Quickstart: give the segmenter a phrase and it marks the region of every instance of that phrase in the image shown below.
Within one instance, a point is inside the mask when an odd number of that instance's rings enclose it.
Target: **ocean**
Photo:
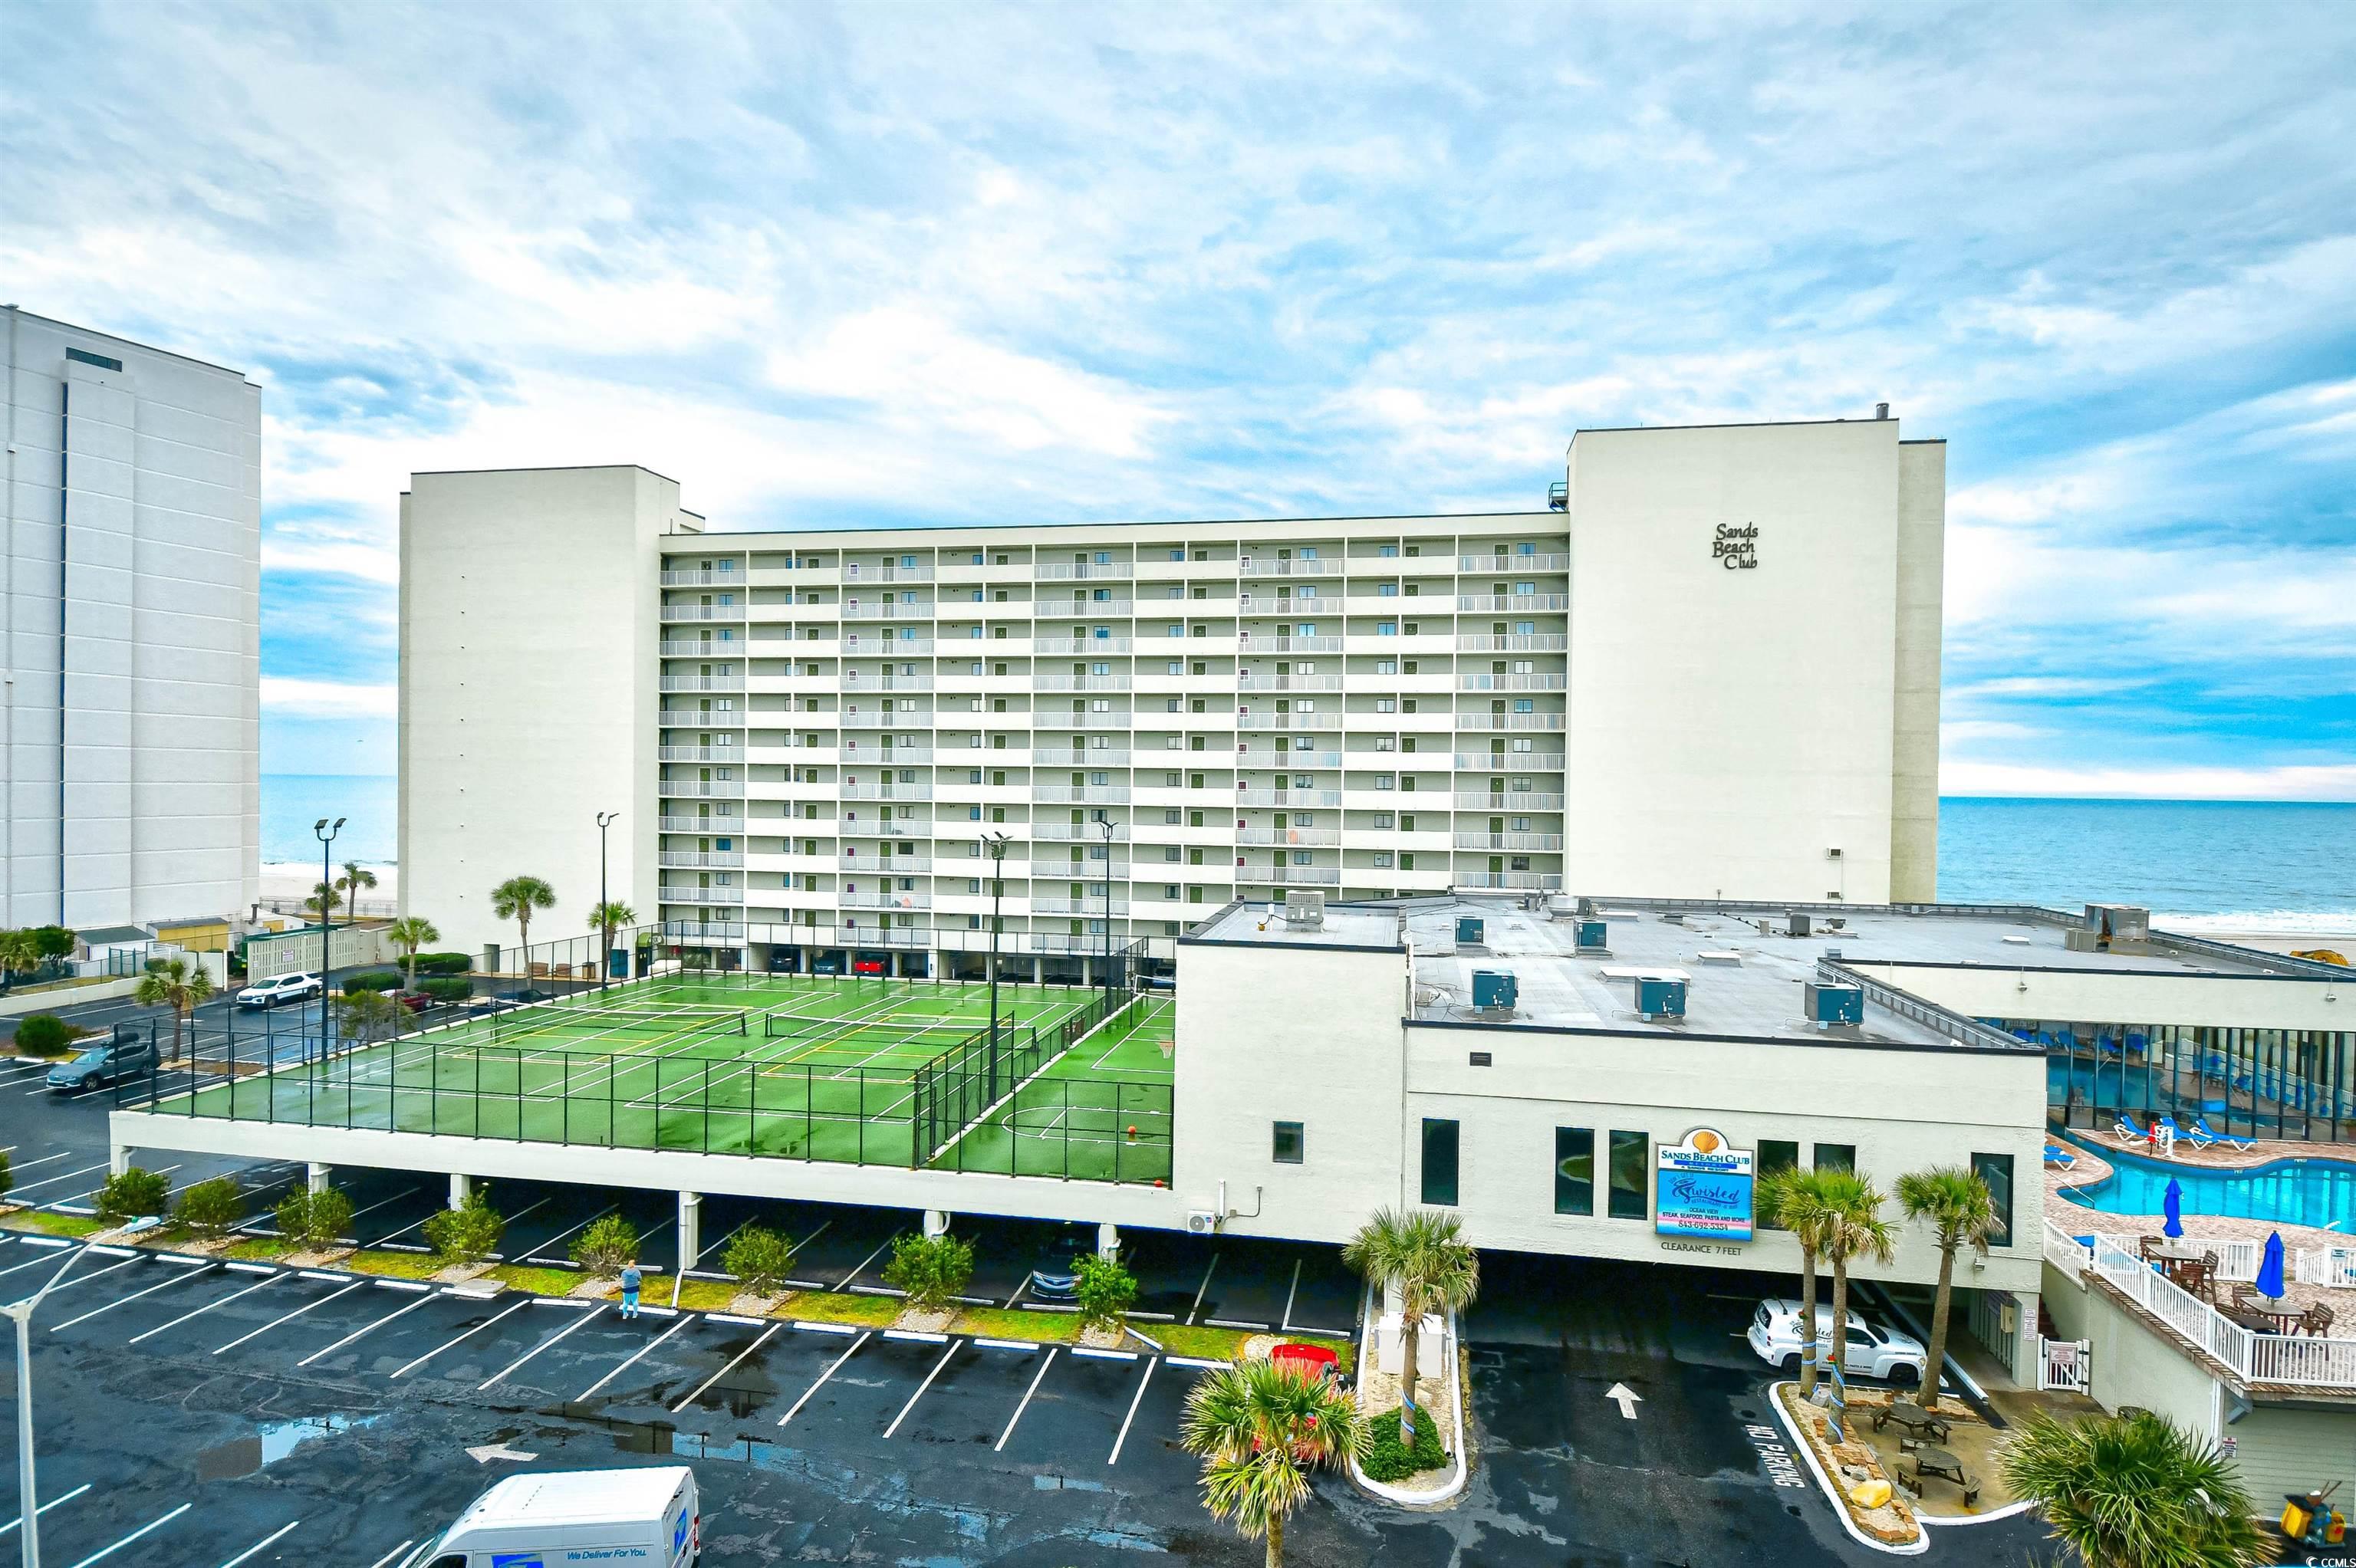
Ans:
[[[2069,910],[2090,901],[2142,904],[2159,913],[2205,917],[2204,923],[2253,931],[2346,930],[2356,918],[2356,804],[2117,801],[1948,797],[1941,802],[1939,895],[1952,901],[2029,901]],[[308,863],[319,851],[311,826],[321,816],[347,818],[336,857],[389,863],[396,851],[396,783],[391,776],[265,774],[262,781],[263,859]]]

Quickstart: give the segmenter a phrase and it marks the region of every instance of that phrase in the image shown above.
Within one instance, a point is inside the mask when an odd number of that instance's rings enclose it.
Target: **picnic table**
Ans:
[[[2252,1332],[2273,1335],[2287,1335],[2296,1332],[2303,1323],[2304,1315],[2299,1312],[2270,1308],[2257,1304],[2278,1299],[2245,1296],[2214,1307],[2222,1316]]]
[[[1913,1466],[1912,1488],[1918,1496],[1922,1494],[1923,1477],[1934,1477],[1950,1481],[1959,1488],[1967,1506],[1976,1502],[1979,1488],[1978,1482],[1968,1476],[1959,1457],[1941,1447],[1924,1445],[1916,1449],[1912,1456]]]
[[[1927,1435],[1944,1442],[1949,1435],[1950,1424],[1926,1411],[1912,1401],[1899,1399],[1881,1408],[1874,1416],[1875,1430],[1881,1431],[1894,1421],[1909,1437],[1919,1438]]]

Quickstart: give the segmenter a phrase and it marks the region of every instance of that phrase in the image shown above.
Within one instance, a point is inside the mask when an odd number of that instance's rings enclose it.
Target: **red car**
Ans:
[[[881,959],[862,959],[854,960],[853,974],[863,976],[869,975],[881,976],[884,973],[885,965]]]

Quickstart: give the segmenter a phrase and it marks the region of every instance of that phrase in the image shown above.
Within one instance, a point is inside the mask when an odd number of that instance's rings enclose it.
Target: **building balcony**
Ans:
[[[1120,561],[1087,563],[1040,561],[1033,564],[1032,575],[1035,581],[1127,580],[1135,576],[1133,563]]]
[[[871,563],[850,562],[841,567],[842,580],[846,584],[862,582],[930,581],[935,578],[935,568],[927,564]]]
[[[1031,684],[1034,690],[1128,691],[1131,688],[1131,677],[1127,674],[1086,675],[1080,676],[1034,672]]]
[[[746,619],[745,607],[741,602],[732,605],[692,603],[665,603],[661,608],[660,620],[669,624],[701,622],[741,622]]]
[[[838,798],[850,801],[930,801],[933,797],[933,785],[928,783],[902,783],[885,784],[841,784],[835,791]]]
[[[661,923],[661,939],[668,943],[698,944],[739,944],[744,940],[746,928],[742,922],[706,923],[667,919]]]
[[[1462,652],[1567,652],[1569,637],[1565,632],[1498,635],[1459,635],[1455,640],[1457,649]]]
[[[687,728],[743,730],[745,726],[745,709],[733,708],[725,709],[664,709],[658,711],[659,725],[668,728]]]
[[[929,891],[841,891],[836,900],[839,907],[850,909],[905,910],[929,910],[933,904],[933,896]]]
[[[659,831],[664,833],[736,837],[743,834],[746,818],[734,813],[723,816],[716,813],[709,816],[670,815],[659,817]]]
[[[927,692],[934,690],[935,677],[930,674],[896,674],[887,677],[846,671],[840,681],[839,689],[846,699],[871,693],[887,693],[910,691]]]
[[[1237,638],[1239,653],[1253,656],[1284,654],[1323,653],[1339,653],[1343,651],[1343,638],[1338,635],[1312,635],[1300,636],[1247,633]]]
[[[1461,613],[1557,613],[1569,610],[1569,595],[1565,593],[1517,593],[1505,595],[1482,594],[1461,594],[1457,596],[1456,609]]]
[[[725,764],[741,764],[746,761],[746,748],[740,746],[712,746],[665,744],[659,746],[659,760],[667,763],[714,763]]]
[[[1234,879],[1238,884],[1313,887],[1335,887],[1341,885],[1342,868],[1328,866],[1265,866],[1247,864],[1234,868]]]
[[[659,886],[659,897],[661,902],[711,905],[741,905],[744,901],[744,889],[736,885],[695,885],[663,883]]]
[[[1248,671],[1238,673],[1235,689],[1243,693],[1263,691],[1341,691],[1344,685],[1344,677],[1339,674],[1279,675],[1257,675]]]
[[[665,868],[704,869],[734,869],[743,867],[744,854],[740,850],[701,850],[665,848],[659,851],[659,865]]]
[[[1069,750],[1034,744],[1032,752],[1032,764],[1041,768],[1087,769],[1091,768],[1125,768],[1131,765],[1132,753],[1127,749]],[[1150,763],[1162,756],[1178,756],[1183,753],[1149,753],[1146,760]]]
[[[846,602],[841,606],[840,619],[846,623],[897,622],[902,621],[931,623],[934,618],[934,607],[929,603],[879,603],[869,602],[853,603]]]
[[[907,731],[929,732],[934,725],[931,712],[896,710],[886,712],[850,712],[802,715],[796,718],[797,722],[813,724],[822,721],[843,730]]]
[[[665,798],[721,798],[742,799],[746,790],[743,780],[689,780],[663,779],[659,782],[659,796]]]
[[[1256,558],[1238,561],[1237,575],[1243,578],[1323,578],[1342,575],[1345,568],[1342,559],[1280,559]]]
[[[912,745],[879,749],[872,745],[854,742],[839,750],[836,760],[843,766],[887,767],[896,765],[929,765],[935,759],[934,748]]]
[[[1131,796],[1128,785],[1097,785],[1076,786],[1059,784],[1038,784],[1032,786],[1032,797],[1044,804],[1127,804]]]
[[[1453,797],[1455,809],[1529,812],[1561,811],[1565,806],[1565,796],[1560,793],[1515,792],[1498,794],[1458,791]]]
[[[1242,827],[1235,831],[1234,841],[1237,845],[1311,848],[1338,846],[1341,841],[1341,831],[1336,828],[1309,827]]]
[[[1336,769],[1344,765],[1346,753],[1339,750],[1323,751],[1280,750],[1237,748],[1233,764],[1239,770]]]
[[[936,650],[936,639],[928,635],[913,637],[900,636],[862,637],[853,635],[840,639],[834,649],[829,650],[845,659],[889,659],[932,656]],[[797,646],[804,648],[811,645],[806,641]]]
[[[1454,716],[1454,728],[1461,731],[1559,731],[1565,729],[1565,715],[1557,713],[1502,714],[1460,713]]]
[[[1565,836],[1559,834],[1527,832],[1485,833],[1457,832],[1454,837],[1454,848],[1462,850],[1562,852]]]
[[[1562,771],[1566,763],[1565,754],[1557,752],[1460,752],[1453,754],[1454,766],[1461,771],[1486,772],[1494,773],[1539,773]]]
[[[1461,673],[1457,677],[1458,688],[1465,690],[1559,691],[1567,688],[1567,675],[1563,673]]]
[[[733,658],[747,656],[750,645],[744,639],[705,641],[699,639],[663,640],[659,646],[659,656],[669,658]]]
[[[1078,841],[1101,844],[1106,841],[1104,827],[1096,823],[1043,822],[1031,824],[1031,837],[1036,839],[1049,841]],[[1130,837],[1130,824],[1111,824],[1111,842],[1127,843]]]
[[[883,856],[876,854],[843,853],[838,857],[834,869],[848,875],[884,875],[893,876],[929,874],[933,868],[933,857],[924,854]]]
[[[1569,558],[1567,552],[1481,556],[1468,554],[1458,557],[1459,572],[1511,575],[1515,572],[1567,572],[1569,568]]]
[[[1452,886],[1469,890],[1496,890],[1538,891],[1560,891],[1563,877],[1558,872],[1517,871],[1492,871],[1488,872],[1457,872],[1452,877]]]
[[[659,689],[664,692],[720,692],[743,693],[745,689],[745,677],[741,673],[701,674],[666,673],[659,677]]]
[[[1038,637],[1033,640],[1033,650],[1042,656],[1083,656],[1130,654],[1132,650],[1133,638],[1124,635],[1090,638]]]
[[[1246,731],[1338,730],[1343,727],[1344,716],[1339,711],[1283,714],[1243,713],[1237,716],[1236,728]]]
[[[1233,804],[1237,806],[1250,808],[1338,808],[1343,805],[1342,793],[1339,789],[1297,789],[1284,790],[1243,788],[1236,791]]]
[[[712,586],[742,587],[747,583],[747,573],[740,568],[711,569],[664,570],[660,574],[660,586],[667,588]]]
[[[1128,598],[1103,600],[1087,599],[1065,601],[1043,595],[1033,601],[1032,619],[1035,622],[1068,621],[1084,622],[1129,619],[1134,615],[1135,603]],[[1175,608],[1180,602],[1168,602]]]

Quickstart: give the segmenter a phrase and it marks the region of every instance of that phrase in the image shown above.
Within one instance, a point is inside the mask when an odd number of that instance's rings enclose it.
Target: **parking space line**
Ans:
[[[289,1522],[259,1542],[221,1564],[220,1568],[238,1568],[265,1549],[295,1529],[300,1522],[300,1519]]]
[[[1113,1349],[1107,1349],[1086,1347],[1076,1347],[1072,1352],[1075,1358],[1130,1361],[1139,1360],[1139,1352]]]
[[[858,1264],[840,1284],[833,1287],[837,1292],[851,1289],[851,1282],[856,1279],[861,1273],[897,1240],[899,1233],[895,1232]]]
[[[692,1321],[691,1317],[682,1315],[663,1334],[649,1341],[570,1403],[584,1403],[620,1374]]]
[[[673,1413],[681,1413],[698,1398],[755,1352],[782,1328],[782,1324],[774,1323],[745,1349],[686,1398],[671,1408]]]
[[[160,1283],[109,1302],[101,1307],[50,1327],[48,1331],[57,1332],[173,1285],[200,1275],[208,1270],[200,1268],[175,1275]]]
[[[36,1510],[36,1517],[45,1515],[52,1509],[77,1498],[91,1489],[91,1484],[85,1483],[39,1506]],[[0,1537],[14,1531],[22,1523],[22,1515],[0,1527]]]
[[[1147,1360],[1143,1377],[1141,1381],[1107,1462],[1108,1467],[1117,1463],[1147,1387],[1158,1364],[1158,1358]]]
[[[906,1416],[958,1350],[960,1341],[951,1339],[942,1356],[908,1400],[883,1435],[886,1439],[893,1437]]]
[[[369,1568],[387,1568],[414,1542],[411,1540],[405,1540],[369,1566]]]
[[[435,1357],[485,1329],[494,1326],[508,1317],[532,1305],[532,1298],[527,1296],[504,1310],[470,1328],[411,1361],[390,1375],[391,1379],[399,1379]]]
[[[410,1231],[419,1229],[433,1216],[430,1214],[366,1244],[370,1247],[380,1247]],[[507,1218],[506,1223],[510,1227],[537,1210],[554,1200],[556,1194],[552,1195]]]
[[[618,1212],[618,1205],[609,1205],[605,1209],[573,1226],[554,1234],[542,1243],[534,1253],[527,1255],[526,1263],[566,1262],[570,1260],[547,1258],[544,1254],[558,1243],[605,1217]]]
[[[363,1286],[367,1282],[363,1280],[355,1280],[327,1296],[294,1309],[271,1322],[214,1349],[211,1354],[218,1355],[266,1333],[288,1321]],[[314,1277],[306,1274],[304,1277]]]
[[[1264,1322],[1215,1318],[1205,1318],[1205,1325],[1239,1330],[1258,1332],[1270,1331],[1271,1325]]]
[[[429,1294],[421,1294],[401,1307],[295,1363],[298,1368],[305,1366],[357,1340],[376,1328],[437,1298]]]
[[[193,1504],[184,1502],[166,1514],[73,1564],[71,1568],[88,1568],[126,1545],[171,1521],[188,1510]]]
[[[870,1339],[872,1331],[862,1331],[844,1353],[827,1368],[778,1422],[778,1425],[783,1426],[790,1423],[808,1401]]]
[[[972,1342],[979,1347],[1026,1352],[1034,1352],[1042,1347],[1036,1342],[978,1337]]]
[[[212,1302],[125,1341],[126,1345],[138,1343],[227,1304],[272,1286],[290,1276],[281,1274],[273,1274],[252,1285]]]
[[[1009,1421],[1001,1437],[993,1447],[993,1452],[1001,1452],[1055,1357],[1059,1347],[1051,1347],[1033,1379]]]
[[[49,1293],[54,1296],[79,1285],[90,1283],[140,1261],[137,1256],[123,1259],[92,1274],[80,1276],[58,1285]]]
[[[22,1170],[55,1160],[72,1157],[74,1151],[68,1150],[14,1164],[13,1170]]]
[[[56,1183],[75,1179],[106,1168],[106,1162],[102,1162],[73,1171],[31,1182],[12,1185],[12,1193],[20,1194],[26,1190]]]
[[[1288,1295],[1280,1323],[1280,1329],[1290,1332],[1291,1327],[1291,1317],[1304,1260],[1297,1258]]]
[[[605,1305],[601,1303],[542,1341],[500,1371],[478,1385],[477,1392],[487,1389],[501,1381],[541,1353],[603,1314]]]
[[[1205,1296],[1215,1268],[1219,1254],[1215,1250],[1197,1291],[1186,1319],[1189,1325],[1194,1324],[1200,1312]]]
[[[58,1260],[54,1251],[43,1250],[26,1261],[0,1270],[0,1276],[39,1265],[46,1263],[53,1263]]]

